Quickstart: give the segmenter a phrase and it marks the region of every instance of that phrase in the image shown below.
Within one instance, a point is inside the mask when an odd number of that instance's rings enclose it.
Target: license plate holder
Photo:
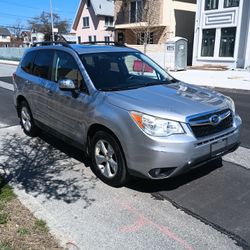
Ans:
[[[223,139],[221,140],[220,140],[211,144],[210,147],[211,156],[214,157],[218,156],[222,154],[226,151],[227,147],[227,139]]]

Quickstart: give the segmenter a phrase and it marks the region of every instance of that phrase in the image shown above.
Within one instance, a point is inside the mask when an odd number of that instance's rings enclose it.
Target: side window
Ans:
[[[24,57],[21,63],[21,66],[22,70],[26,72],[27,73],[31,74],[32,72],[33,64],[36,53],[36,51],[30,51],[32,52],[28,52]]]
[[[69,54],[65,52],[61,51],[56,51],[53,66],[52,75],[52,79],[54,82],[58,82],[59,80],[66,79],[71,79],[80,90],[85,91],[83,90],[87,88],[84,88],[83,79],[83,78],[80,71],[78,66],[74,58]]]
[[[34,63],[33,71],[33,75],[46,79],[49,79],[50,81],[50,75],[54,52],[51,50],[39,50],[36,55]]]

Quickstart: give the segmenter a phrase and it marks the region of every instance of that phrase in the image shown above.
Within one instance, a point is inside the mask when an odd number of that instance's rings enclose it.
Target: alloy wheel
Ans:
[[[31,121],[31,117],[26,107],[24,105],[21,110],[21,119],[23,126],[25,129],[25,130],[29,132],[31,130],[32,126]]]
[[[95,146],[95,160],[98,167],[103,175],[107,178],[112,178],[117,174],[118,168],[117,156],[116,155],[113,148],[107,141],[103,140],[98,140]]]

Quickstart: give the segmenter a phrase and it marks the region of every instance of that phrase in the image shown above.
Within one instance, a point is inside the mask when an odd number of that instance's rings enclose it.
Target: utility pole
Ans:
[[[52,40],[55,41],[54,30],[53,14],[52,9],[52,0],[50,0],[50,7],[51,21],[52,35]]]

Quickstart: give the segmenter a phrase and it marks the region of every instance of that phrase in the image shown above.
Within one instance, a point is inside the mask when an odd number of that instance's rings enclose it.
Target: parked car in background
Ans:
[[[241,121],[235,110],[234,103],[232,99],[217,92],[178,81],[172,77],[146,55],[134,49],[123,46],[114,45],[69,45],[65,43],[43,43],[26,51],[14,75],[14,100],[23,130],[28,136],[36,136],[40,129],[44,129],[75,145],[87,153],[92,159],[92,171],[104,182],[113,186],[120,186],[125,184],[129,175],[153,179],[161,179],[176,176],[215,158],[223,155],[236,149],[239,144],[239,136]]]

